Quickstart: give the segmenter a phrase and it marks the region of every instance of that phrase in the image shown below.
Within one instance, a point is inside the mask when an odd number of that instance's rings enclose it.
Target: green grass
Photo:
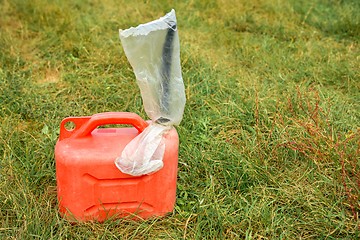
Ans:
[[[0,239],[264,239],[355,239],[360,233],[360,159],[360,58],[360,3],[354,0],[276,1],[267,0],[249,1],[164,1],[90,1],[0,0],[0,150]],[[183,122],[178,128],[180,139],[177,203],[174,211],[168,218],[134,222],[124,219],[102,223],[88,223],[73,225],[62,219],[57,212],[54,148],[58,135],[60,122],[64,117],[88,115],[106,111],[131,111],[146,117],[132,70],[125,56],[118,38],[118,30],[158,18],[171,9],[176,8],[181,45],[181,58],[187,101]]]

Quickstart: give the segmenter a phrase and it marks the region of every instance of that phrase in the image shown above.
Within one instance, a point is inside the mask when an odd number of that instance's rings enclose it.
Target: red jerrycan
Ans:
[[[68,117],[61,122],[59,139],[55,147],[56,174],[59,209],[62,216],[71,221],[86,221],[90,220],[101,221],[111,218],[117,218],[131,215],[146,219],[155,216],[163,216],[173,210],[176,198],[176,187],[178,156],[178,135],[175,129],[170,130],[165,137],[165,144],[164,167],[156,173],[136,177],[122,173],[114,164],[115,159],[120,156],[123,149],[129,142],[147,127],[148,123],[134,113],[116,112],[108,112],[86,117]],[[134,127],[114,128],[96,128],[100,125],[123,124],[131,125]],[[76,127],[72,130],[67,130],[64,125],[71,121]]]

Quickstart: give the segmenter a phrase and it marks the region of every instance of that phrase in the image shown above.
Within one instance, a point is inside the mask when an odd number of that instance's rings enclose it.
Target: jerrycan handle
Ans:
[[[141,117],[134,113],[124,112],[106,112],[102,113],[96,114],[92,116],[82,117],[70,117],[66,118],[61,122],[60,129],[60,133],[59,140],[71,137],[72,138],[78,138],[85,137],[91,134],[92,131],[99,126],[103,125],[112,124],[128,124],[132,125],[141,133],[149,124],[141,118]],[[72,121],[75,125],[75,129],[71,130],[66,129],[65,124]]]

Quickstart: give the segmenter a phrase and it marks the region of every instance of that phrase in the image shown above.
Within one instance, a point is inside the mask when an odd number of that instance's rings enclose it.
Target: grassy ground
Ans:
[[[200,0],[156,3],[152,1],[90,1],[0,0],[0,160],[0,239],[222,239],[306,239],[333,238],[354,239],[360,234],[360,159],[360,75],[360,3],[355,0],[274,1],[270,0],[242,1],[204,1]],[[183,122],[178,129],[181,140],[179,159],[177,202],[174,212],[167,218],[138,222],[128,220],[72,225],[62,219],[57,212],[54,148],[61,119],[70,115],[89,115],[105,111],[131,111],[146,117],[132,71],[123,52],[118,36],[118,28],[125,28],[158,18],[171,9],[176,8],[181,44],[181,56],[187,101]]]

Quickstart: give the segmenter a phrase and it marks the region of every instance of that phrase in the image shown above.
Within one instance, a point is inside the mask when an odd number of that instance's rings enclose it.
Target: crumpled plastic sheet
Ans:
[[[124,149],[120,157],[115,160],[116,166],[123,172],[135,176],[154,173],[163,167],[163,160],[165,148],[165,135],[175,125],[179,125],[182,119],[186,100],[180,62],[180,48],[175,11],[174,10],[157,20],[124,30],[120,30],[120,37],[124,51],[132,67],[136,77],[137,83],[140,89],[145,110],[152,122],[148,127],[128,144]]]

